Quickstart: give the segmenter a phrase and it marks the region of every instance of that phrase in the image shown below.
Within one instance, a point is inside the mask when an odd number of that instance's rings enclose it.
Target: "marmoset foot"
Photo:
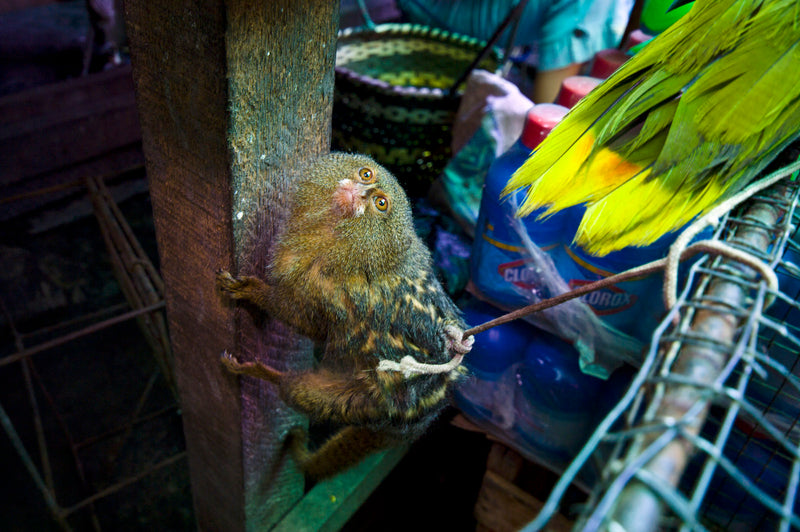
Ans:
[[[218,288],[229,296],[235,298],[239,298],[242,292],[246,292],[248,287],[252,284],[251,278],[247,277],[238,278],[233,276],[229,271],[220,269],[216,273],[216,284]]]
[[[284,373],[274,369],[259,362],[240,362],[231,354],[224,350],[219,360],[231,373],[246,375],[271,382],[276,383],[284,376]]]

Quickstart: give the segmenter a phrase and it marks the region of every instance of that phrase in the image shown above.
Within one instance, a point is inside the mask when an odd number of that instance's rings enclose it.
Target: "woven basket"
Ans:
[[[371,29],[351,28],[340,31],[336,59],[332,141],[334,149],[368,154],[394,172],[411,196],[425,194],[431,183],[440,173],[449,159],[452,124],[459,104],[461,87],[451,91],[452,87],[467,70],[487,44],[480,40],[420,25],[404,24],[380,24]],[[499,55],[493,51],[475,67],[495,72],[500,67]]]

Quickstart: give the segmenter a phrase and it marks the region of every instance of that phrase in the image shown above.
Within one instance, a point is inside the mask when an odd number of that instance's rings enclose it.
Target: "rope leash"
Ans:
[[[377,367],[377,371],[398,371],[403,373],[406,378],[416,374],[434,374],[447,373],[456,369],[461,363],[464,357],[463,353],[453,357],[449,362],[442,364],[429,364],[421,363],[409,355],[402,358],[400,363],[384,359],[380,361]]]

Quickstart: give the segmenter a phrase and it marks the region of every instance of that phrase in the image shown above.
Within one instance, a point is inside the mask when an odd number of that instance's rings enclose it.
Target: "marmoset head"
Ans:
[[[295,245],[301,244],[307,253],[315,253],[328,270],[345,275],[363,272],[371,277],[388,271],[402,263],[415,238],[410,205],[405,192],[392,174],[368,156],[342,153],[332,153],[313,160],[302,167],[302,175],[296,176],[294,200],[287,234]]]

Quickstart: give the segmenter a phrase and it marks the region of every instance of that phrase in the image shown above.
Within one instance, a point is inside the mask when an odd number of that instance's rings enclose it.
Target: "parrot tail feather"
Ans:
[[[727,187],[722,183],[710,181],[706,187],[691,194],[684,194],[665,187],[660,180],[647,179],[644,174],[632,179],[598,201],[588,205],[573,241],[593,255],[601,256],[628,246],[643,247],[651,245],[664,235],[677,230],[712,208],[726,193]]]

